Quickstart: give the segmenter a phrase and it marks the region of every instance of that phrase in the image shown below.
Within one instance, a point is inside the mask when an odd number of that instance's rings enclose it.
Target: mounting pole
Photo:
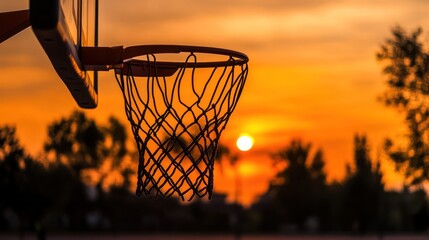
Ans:
[[[0,13],[0,43],[1,43],[6,40],[20,32],[30,26],[30,23],[29,10],[19,10],[21,11],[6,12]]]

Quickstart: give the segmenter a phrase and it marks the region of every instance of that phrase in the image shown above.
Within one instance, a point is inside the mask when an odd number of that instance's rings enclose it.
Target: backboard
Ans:
[[[95,108],[97,105],[97,71],[86,71],[82,64],[81,57],[81,48],[86,46],[90,47],[97,46],[98,42],[98,0],[30,0],[30,20],[33,31],[50,60],[57,73],[66,85],[79,106],[83,108]]]

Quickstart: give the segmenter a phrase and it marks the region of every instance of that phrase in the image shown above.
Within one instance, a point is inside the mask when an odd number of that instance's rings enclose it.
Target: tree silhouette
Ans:
[[[0,206],[7,206],[14,210],[14,213],[17,214],[19,209],[19,204],[17,200],[20,196],[20,191],[18,190],[22,181],[23,176],[22,172],[22,168],[24,164],[25,156],[24,149],[20,145],[16,136],[16,131],[14,127],[8,126],[1,126],[0,129],[0,192],[2,193],[2,197],[0,199]],[[6,226],[6,224],[0,224],[2,226]]]
[[[418,184],[429,179],[429,86],[429,52],[422,42],[421,37],[423,31],[420,27],[408,34],[401,26],[397,26],[392,29],[392,36],[384,41],[377,55],[377,59],[386,64],[384,68],[384,73],[387,77],[387,88],[384,94],[381,98],[385,105],[394,107],[404,114],[405,120],[408,128],[408,132],[407,136],[408,142],[404,147],[396,143],[391,139],[386,139],[385,148],[389,156],[395,163],[398,170],[402,170],[408,178],[412,184]]]
[[[48,154],[52,152],[55,156],[55,161],[59,161],[69,166],[80,176],[82,175],[82,171],[89,168],[94,168],[99,167],[103,158],[102,146],[104,139],[104,135],[101,129],[96,124],[94,120],[88,119],[84,113],[79,111],[75,111],[67,118],[62,118],[61,120],[53,122],[48,128],[48,139],[44,146],[45,150]]]
[[[94,119],[88,118],[83,111],[74,111],[72,114],[52,123],[48,128],[48,139],[45,144],[44,148],[48,156],[53,156],[55,162],[60,162],[71,168],[78,176],[95,185],[100,193],[103,187],[107,187],[113,180],[107,178],[113,175],[123,178],[115,182],[122,182],[122,187],[129,189],[131,185],[130,178],[133,172],[131,168],[136,164],[131,161],[124,161],[131,154],[127,148],[127,133],[123,124],[116,117],[110,117],[106,126],[97,124]]]
[[[370,150],[367,141],[366,136],[362,136],[356,135],[354,139],[354,171],[349,165],[345,183],[345,187],[343,207],[343,217],[345,228],[348,230],[356,230],[362,233],[375,229],[377,226],[379,218],[380,197],[383,190],[382,176],[379,163],[377,163],[375,169],[369,154]]]
[[[14,188],[18,177],[17,175],[21,168],[24,163],[25,155],[24,150],[19,143],[16,135],[16,131],[14,127],[8,126],[0,126],[0,173],[1,181],[0,187],[9,187]]]
[[[47,155],[54,158],[55,166],[68,166],[77,178],[79,182],[68,182],[69,191],[74,196],[69,196],[69,200],[59,199],[63,202],[62,206],[66,211],[72,221],[71,225],[78,229],[85,228],[84,220],[88,212],[100,215],[105,214],[110,217],[113,216],[110,201],[119,197],[125,198],[130,197],[130,189],[132,184],[130,178],[135,171],[131,167],[136,167],[136,163],[131,160],[130,152],[127,148],[127,131],[123,124],[115,117],[110,117],[106,125],[98,125],[95,120],[86,116],[84,112],[78,111],[74,111],[68,116],[64,117],[58,121],[54,121],[48,128],[48,139],[44,146]],[[101,222],[97,222],[90,227],[101,228]]]
[[[127,147],[127,141],[128,135],[125,127],[117,118],[113,117],[109,117],[107,126],[101,127],[104,141],[101,146],[103,153],[103,162],[108,164],[104,171],[97,171],[101,174],[99,182],[100,186],[111,173],[116,172],[123,177],[122,183],[120,187],[130,190],[132,184],[130,181],[131,177],[135,171],[131,168],[137,168],[137,163],[135,159],[130,158],[130,152]],[[128,157],[128,161],[126,161]]]
[[[307,221],[310,217],[316,217],[319,223],[323,215],[321,211],[323,195],[326,187],[326,175],[324,171],[324,162],[323,155],[321,150],[317,150],[315,154],[311,154],[311,143],[304,144],[299,140],[293,140],[285,149],[276,154],[274,159],[278,162],[284,163],[286,167],[277,173],[276,178],[271,182],[270,190],[274,196],[275,203],[278,209],[279,216],[279,221],[289,224],[296,224],[302,229]]]
[[[18,222],[20,230],[35,229],[40,233],[39,237],[43,239],[44,220],[47,215],[54,212],[62,212],[64,205],[62,200],[70,198],[70,184],[66,188],[58,183],[66,184],[69,183],[70,175],[56,167],[47,169],[38,161],[29,156],[20,145],[16,135],[15,127],[5,126],[0,126],[0,191],[3,195],[0,199],[0,212],[4,209],[10,209],[12,215],[18,216]],[[6,222],[1,226],[8,226]],[[65,196],[69,197],[63,198]]]

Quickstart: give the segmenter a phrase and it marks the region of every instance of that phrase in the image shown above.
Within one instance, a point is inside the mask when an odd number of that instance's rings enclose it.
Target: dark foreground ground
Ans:
[[[239,239],[231,235],[219,235],[215,236],[203,235],[50,235],[46,237],[46,240],[72,240],[76,239],[81,240],[150,240],[239,240],[237,239],[244,240],[429,240],[429,233],[424,235],[390,235],[381,237],[377,236],[338,236],[334,235],[316,236],[300,236],[278,235],[263,235],[241,236]],[[32,235],[17,236],[15,235],[0,235],[0,240],[36,240],[36,236]]]

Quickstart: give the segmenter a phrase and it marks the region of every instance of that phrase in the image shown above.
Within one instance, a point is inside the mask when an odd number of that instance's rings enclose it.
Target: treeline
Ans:
[[[401,192],[385,190],[383,180],[383,175],[380,169],[380,163],[371,160],[369,145],[365,136],[356,135],[354,139],[354,164],[346,166],[346,177],[342,182],[326,183],[325,162],[322,151],[318,150],[312,153],[310,144],[299,141],[293,141],[283,150],[276,155],[275,160],[284,162],[286,167],[277,173],[276,178],[272,180],[269,189],[252,208],[251,212],[258,221],[253,227],[262,231],[294,233],[299,232],[344,232],[360,234],[378,234],[400,232],[427,231],[429,226],[429,216],[427,196],[423,188],[418,188],[412,191],[406,185]]]
[[[195,202],[184,205],[176,198],[156,199],[143,197],[139,199],[134,195],[137,164],[136,153],[127,149],[128,138],[125,126],[115,118],[111,117],[106,125],[98,124],[83,113],[78,111],[49,125],[47,139],[44,145],[43,153],[37,158],[29,155],[18,141],[15,128],[10,126],[0,126],[0,231],[22,233],[28,231],[45,232],[77,232],[88,231],[131,232],[135,231],[149,233],[153,232],[210,231],[218,229],[227,229],[228,220],[218,216],[218,210],[201,210],[203,202]]]
[[[137,157],[134,152],[127,148],[128,139],[126,127],[112,116],[106,125],[100,125],[81,112],[76,112],[49,125],[47,139],[44,145],[43,153],[36,157],[30,156],[20,144],[14,126],[0,126],[0,230],[4,232],[73,232],[103,231],[112,233],[127,232],[154,233],[158,232],[227,233],[237,232],[258,233],[265,232],[278,233],[323,232],[372,233],[422,231],[428,230],[429,219],[427,195],[422,188],[411,192],[406,186],[401,192],[385,191],[383,183],[383,178],[379,163],[375,163],[370,157],[369,145],[365,136],[354,136],[355,152],[353,165],[347,166],[347,176],[342,182],[326,183],[325,158],[321,150],[313,151],[311,145],[295,139],[273,157],[273,161],[285,167],[279,171],[266,192],[248,209],[226,202],[226,194],[215,193],[211,201],[196,200],[185,204],[174,198],[136,198],[133,192]],[[217,160],[228,160],[227,154]]]

